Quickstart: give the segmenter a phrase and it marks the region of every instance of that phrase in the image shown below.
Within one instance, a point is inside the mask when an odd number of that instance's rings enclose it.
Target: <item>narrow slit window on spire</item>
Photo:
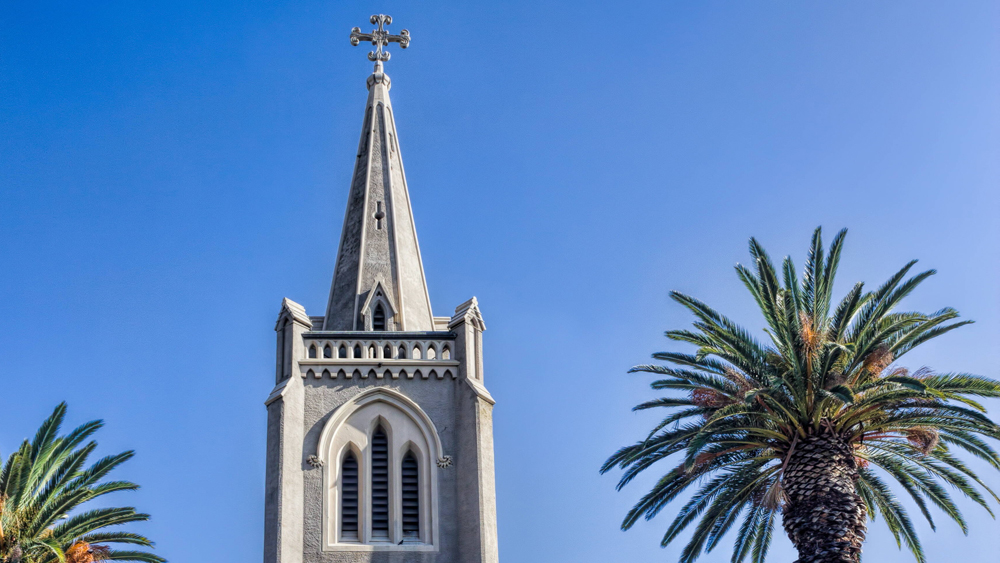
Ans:
[[[385,311],[380,302],[376,307],[373,314],[372,321],[374,331],[386,331],[386,318]]]

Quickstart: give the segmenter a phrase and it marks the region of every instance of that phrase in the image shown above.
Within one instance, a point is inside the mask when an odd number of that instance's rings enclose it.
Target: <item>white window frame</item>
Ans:
[[[417,404],[398,391],[381,387],[363,392],[337,409],[326,423],[320,435],[317,453],[323,461],[323,551],[437,551],[439,546],[438,523],[437,459],[443,457],[440,439],[432,421]],[[370,439],[380,424],[389,439],[390,530],[388,540],[373,541],[371,534],[371,454]],[[359,463],[359,540],[345,540],[341,539],[340,524],[341,513],[340,482],[341,461],[348,447],[353,451]],[[413,452],[418,464],[420,521],[419,526],[419,541],[409,540],[403,541],[401,496],[402,492],[401,461],[408,450]]]

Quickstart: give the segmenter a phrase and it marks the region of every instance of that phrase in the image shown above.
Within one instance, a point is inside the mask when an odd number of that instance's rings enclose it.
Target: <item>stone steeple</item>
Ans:
[[[495,402],[485,387],[483,353],[484,320],[475,296],[458,306],[451,317],[432,317],[389,95],[389,80],[381,67],[390,54],[382,49],[392,42],[405,49],[411,39],[406,29],[393,36],[385,30],[392,18],[379,14],[369,20],[379,27],[367,34],[354,27],[350,36],[353,46],[368,41],[376,48],[367,56],[377,65],[368,80],[369,94],[326,316],[310,316],[303,306],[284,298],[276,325],[275,384],[266,401],[268,426],[265,488],[264,563],[498,563],[498,552],[492,411]]]
[[[379,61],[367,82],[369,92],[330,295],[322,329],[338,331],[382,330],[393,331],[434,331],[432,314],[389,94],[390,82]]]

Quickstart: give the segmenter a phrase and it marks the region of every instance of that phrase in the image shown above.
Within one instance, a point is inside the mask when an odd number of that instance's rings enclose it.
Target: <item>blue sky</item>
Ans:
[[[0,367],[0,447],[5,456],[64,398],[73,423],[103,417],[102,451],[138,450],[119,476],[142,483],[142,491],[117,499],[154,514],[145,531],[172,562],[258,562],[262,549],[265,400],[273,380],[273,322],[285,295],[318,315],[325,305],[366,94],[367,48],[349,46],[348,32],[378,11],[394,15],[393,29],[409,28],[415,40],[386,65],[434,312],[443,316],[471,295],[478,295],[486,320],[486,381],[494,396],[501,556],[507,563],[673,561],[681,546],[658,548],[667,517],[620,532],[619,521],[653,476],[615,493],[614,478],[596,473],[603,458],[650,427],[654,415],[630,413],[631,406],[652,396],[646,376],[624,373],[667,345],[661,333],[691,320],[666,298],[670,288],[692,293],[757,330],[762,324],[732,271],[753,234],[776,256],[791,254],[801,263],[812,228],[851,229],[840,274],[841,290],[858,279],[877,284],[912,257],[939,271],[906,305],[925,312],[951,305],[978,322],[907,356],[907,365],[998,376],[1000,288],[1000,6],[994,2],[458,2],[178,1],[6,3],[0,18]],[[967,538],[939,513],[937,534],[920,524],[930,559],[984,561],[995,554],[997,521],[964,502],[972,531]],[[870,527],[867,561],[908,562],[880,522]],[[783,536],[772,553],[775,562],[794,558]],[[728,545],[702,559],[728,562]]]

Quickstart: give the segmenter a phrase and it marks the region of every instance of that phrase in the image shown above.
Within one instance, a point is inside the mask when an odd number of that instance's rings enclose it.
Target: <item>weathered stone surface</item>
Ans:
[[[368,81],[369,95],[326,316],[310,317],[300,305],[285,299],[277,325],[276,385],[267,401],[268,420],[264,563],[498,563],[492,424],[493,400],[483,383],[482,336],[485,326],[475,297],[458,306],[453,317],[432,317],[388,91],[389,79],[378,70]],[[353,406],[375,395],[385,395],[413,405],[432,427],[434,454],[422,468],[432,476],[433,487],[421,490],[421,502],[433,501],[432,520],[417,543],[396,542],[400,528],[394,528],[392,541],[371,541],[373,534],[359,530],[359,541],[346,541],[330,522],[331,510],[338,510],[333,493],[338,462],[329,435],[337,433],[341,419],[349,421]],[[386,332],[371,330],[376,305],[386,314]],[[360,473],[364,474],[364,455],[361,451]]]

